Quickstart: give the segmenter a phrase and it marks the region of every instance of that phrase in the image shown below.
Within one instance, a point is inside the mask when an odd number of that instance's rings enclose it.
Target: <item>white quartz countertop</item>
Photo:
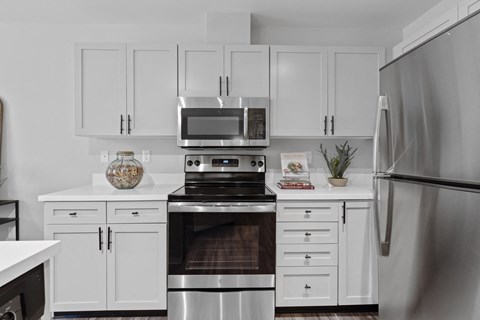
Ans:
[[[321,186],[316,185],[314,190],[307,190],[299,189],[291,190],[281,189],[275,184],[268,184],[268,187],[277,194],[277,200],[368,200],[373,199],[373,189],[366,186],[357,186],[335,187]]]
[[[117,189],[109,185],[90,185],[42,195],[38,196],[38,200],[43,202],[54,201],[154,201],[167,200],[168,194],[171,193],[182,186],[182,184],[155,184],[153,185],[140,185],[133,189],[125,189],[123,190]]]
[[[61,247],[60,241],[0,241],[0,287],[6,284],[21,275],[48,260],[59,252]]]

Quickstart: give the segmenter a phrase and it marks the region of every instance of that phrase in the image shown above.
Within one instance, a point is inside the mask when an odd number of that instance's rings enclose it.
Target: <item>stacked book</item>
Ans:
[[[305,153],[281,153],[281,158],[282,172],[283,178],[277,182],[277,186],[281,189],[315,189],[314,185],[311,184],[310,179],[310,175],[306,158]]]

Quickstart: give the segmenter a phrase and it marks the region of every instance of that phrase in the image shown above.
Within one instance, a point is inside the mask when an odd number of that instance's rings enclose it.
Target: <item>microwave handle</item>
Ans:
[[[244,130],[243,135],[244,133],[244,140],[249,140],[248,135],[248,109],[246,106],[244,109],[244,127],[243,125]]]

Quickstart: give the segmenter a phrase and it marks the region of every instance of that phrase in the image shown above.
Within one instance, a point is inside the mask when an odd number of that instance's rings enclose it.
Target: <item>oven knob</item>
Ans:
[[[188,160],[187,162],[187,166],[192,166],[193,165],[193,161],[192,160]]]
[[[200,161],[198,160],[197,159],[194,163],[196,167],[197,165],[197,168],[200,164]]]
[[[261,167],[264,165],[263,161],[258,161],[258,166]]]
[[[251,163],[250,163],[252,167],[255,167],[256,165],[256,161],[251,161]]]

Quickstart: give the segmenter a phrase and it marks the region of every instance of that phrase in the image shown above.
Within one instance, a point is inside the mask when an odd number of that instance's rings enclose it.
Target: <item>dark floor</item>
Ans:
[[[369,312],[365,312],[363,313],[314,313],[292,314],[285,314],[277,315],[275,319],[284,320],[377,320],[378,318],[377,313]],[[108,318],[81,318],[81,320],[167,320],[167,317],[110,317]],[[73,320],[77,318],[69,318],[64,319]],[[61,319],[63,318],[56,317],[56,319]]]

